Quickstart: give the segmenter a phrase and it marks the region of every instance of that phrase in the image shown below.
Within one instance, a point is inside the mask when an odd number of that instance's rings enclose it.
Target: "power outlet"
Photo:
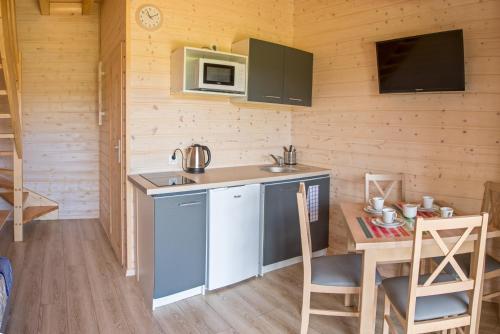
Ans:
[[[169,154],[168,163],[170,165],[177,165],[178,159],[174,154],[174,156],[170,155]]]

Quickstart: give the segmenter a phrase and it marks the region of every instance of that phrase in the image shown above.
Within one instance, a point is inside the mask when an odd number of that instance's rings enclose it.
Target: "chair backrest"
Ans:
[[[405,181],[404,174],[377,174],[365,173],[365,202],[368,203],[371,195],[370,186],[373,184],[376,190],[377,196],[382,196],[385,200],[390,196],[393,190],[395,190],[398,183],[400,184],[400,200],[405,201]],[[388,183],[384,188],[383,183]]]
[[[299,219],[301,240],[302,253],[303,259],[304,278],[305,282],[311,282],[311,263],[312,251],[310,229],[306,190],[305,184],[301,181],[297,195],[297,199]]]
[[[485,189],[483,199],[481,211],[489,213],[489,224],[500,230],[500,183],[489,181],[484,184]]]
[[[473,314],[480,302],[482,277],[484,270],[484,263],[488,221],[488,213],[475,216],[461,216],[453,218],[432,218],[428,219],[418,218],[415,225],[413,251],[410,275],[407,315],[407,320],[409,325],[414,323],[415,310],[417,297],[444,294],[465,291],[472,291],[472,297],[469,301],[469,309],[470,319],[474,318]],[[444,255],[443,259],[423,283],[419,282],[420,263],[423,247],[436,245],[422,244],[424,233],[430,235]],[[454,258],[459,250],[463,253],[474,253],[476,261],[471,261],[471,267],[468,278]],[[435,282],[436,277],[441,273],[447,264],[451,265],[458,276],[456,280],[448,282]],[[455,236],[458,231],[464,232],[457,236],[457,242],[449,249],[439,233],[454,230]],[[474,249],[468,248],[461,249],[462,245],[466,242],[474,229],[477,229],[477,239]]]

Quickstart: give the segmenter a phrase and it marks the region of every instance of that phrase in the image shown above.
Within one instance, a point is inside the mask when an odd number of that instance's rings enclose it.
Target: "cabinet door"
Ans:
[[[155,275],[154,298],[159,298],[200,286],[205,284],[206,235],[206,194],[202,193],[155,198]]]
[[[286,47],[285,49],[284,62],[284,86],[283,103],[286,104],[307,106],[311,106],[312,92],[313,53],[311,53],[292,48]]]
[[[248,101],[275,103],[283,103],[283,75],[284,65],[283,63],[285,47],[280,45],[259,40],[253,39],[249,39],[249,67],[248,90]]]
[[[300,239],[300,231],[296,193],[298,192],[300,181],[293,181],[293,182],[269,184],[265,186],[264,198],[264,225],[263,264],[264,266],[296,257],[302,255]],[[314,252],[328,247],[329,213],[329,177],[304,180],[307,190],[310,186],[319,185],[318,208],[318,220],[311,223],[311,230],[312,248]]]

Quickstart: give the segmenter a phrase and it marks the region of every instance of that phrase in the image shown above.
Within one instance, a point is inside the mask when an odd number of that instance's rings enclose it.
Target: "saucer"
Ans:
[[[366,207],[365,206],[363,210],[368,213],[371,214],[377,215],[381,215],[382,214],[382,210],[388,207],[383,206],[385,207],[381,210],[376,210],[371,206],[370,205]]]
[[[434,212],[439,210],[439,207],[435,205],[434,204],[432,208],[425,208],[420,205],[419,205],[417,209],[417,211],[422,212]]]
[[[400,218],[396,218],[392,223],[388,224],[384,223],[382,219],[378,218],[372,220],[372,223],[377,226],[385,228],[395,228],[401,226],[405,224],[405,222],[404,220]]]

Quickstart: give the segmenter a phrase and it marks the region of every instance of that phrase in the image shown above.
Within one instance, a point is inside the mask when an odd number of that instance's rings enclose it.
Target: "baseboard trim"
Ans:
[[[174,294],[165,297],[154,299],[153,298],[152,309],[154,310],[157,308],[188,298],[194,296],[199,295],[204,293],[204,286],[201,286],[194,288]]]
[[[302,262],[302,256],[298,256],[290,259],[285,260],[265,266],[262,267],[261,271],[261,275],[263,275],[269,272],[283,268]],[[324,256],[327,252],[327,248],[320,250],[313,252],[312,257]]]

